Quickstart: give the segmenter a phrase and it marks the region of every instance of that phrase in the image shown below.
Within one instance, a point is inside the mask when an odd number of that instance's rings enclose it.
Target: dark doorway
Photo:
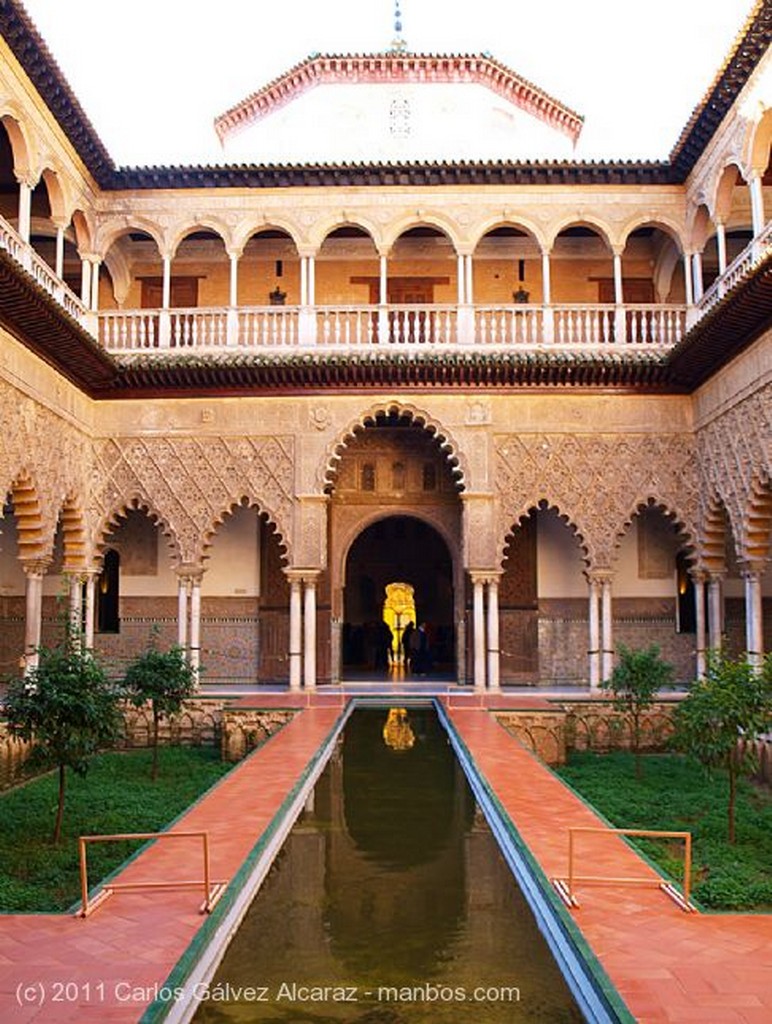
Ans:
[[[349,676],[367,673],[383,676],[390,671],[390,665],[385,666],[379,648],[387,586],[397,581],[408,584],[414,588],[415,612],[418,625],[425,624],[424,646],[429,654],[421,663],[421,675],[444,675],[455,671],[453,571],[452,560],[446,543],[437,531],[420,519],[405,515],[395,515],[380,520],[364,530],[351,547],[346,563],[342,660],[343,669]],[[405,670],[406,677],[410,675],[409,665]]]

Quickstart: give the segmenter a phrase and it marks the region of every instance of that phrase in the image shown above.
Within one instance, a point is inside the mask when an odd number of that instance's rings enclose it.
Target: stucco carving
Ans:
[[[642,435],[628,434],[547,434],[523,435],[509,434],[496,437],[496,482],[501,504],[498,544],[502,553],[506,534],[529,510],[545,500],[552,505],[575,526],[591,568],[609,568],[613,561],[615,548],[637,509],[653,501],[662,506],[681,523],[687,535],[694,536],[697,507],[697,472],[693,439],[687,434]]]
[[[700,537],[704,542],[707,525],[717,500],[725,506],[737,545],[739,559],[745,556],[749,538],[751,512],[754,506],[754,494],[760,485],[769,489],[772,478],[772,383],[764,386],[701,429],[697,436],[697,448],[700,471]]]
[[[166,526],[176,546],[179,561],[195,563],[200,560],[217,524],[233,505],[245,497],[256,502],[275,524],[286,543],[291,537],[294,452],[294,439],[290,437],[209,438],[117,438],[98,441],[93,447],[96,484],[92,508],[94,519],[103,531],[113,515],[131,500],[144,501]]]

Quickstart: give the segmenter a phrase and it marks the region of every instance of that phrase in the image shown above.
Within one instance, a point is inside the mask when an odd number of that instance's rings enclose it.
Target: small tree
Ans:
[[[123,719],[118,706],[119,694],[90,650],[86,649],[77,635],[67,627],[63,643],[51,649],[39,648],[38,663],[24,678],[10,682],[5,701],[5,711],[11,733],[35,744],[31,761],[58,768],[58,801],[53,836],[54,844],[60,841],[65,802],[66,768],[82,776],[86,773],[90,758],[100,749],[113,744],[122,733]]]
[[[196,682],[195,672],[186,659],[183,649],[176,645],[166,651],[159,651],[155,645],[155,634],[153,634],[146,650],[130,664],[125,677],[125,685],[129,699],[137,708],[150,701],[153,715],[152,758],[151,779],[156,781],[158,773],[158,744],[159,722],[163,715],[172,715],[179,712],[185,700],[191,697],[195,690]]]
[[[623,715],[629,726],[631,745],[634,754],[636,779],[641,777],[640,739],[644,713],[654,704],[658,691],[672,684],[673,667],[661,658],[659,646],[653,645],[646,649],[632,650],[621,644],[619,660],[613,671],[610,679],[603,682],[602,687],[614,693],[613,707]]]
[[[756,764],[751,742],[772,725],[772,656],[767,656],[762,670],[758,671],[743,657],[733,660],[720,652],[711,652],[708,659],[706,675],[693,686],[688,696],[677,709],[675,719],[676,729],[674,739],[676,746],[700,762],[709,770],[725,766],[728,777],[728,841],[735,843],[735,804],[737,780],[741,772],[751,770]]]

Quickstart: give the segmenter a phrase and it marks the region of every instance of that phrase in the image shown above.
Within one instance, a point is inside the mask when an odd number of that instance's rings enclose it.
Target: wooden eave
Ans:
[[[723,297],[721,301],[694,326],[670,352],[667,362],[667,378],[677,387],[692,391],[701,385],[723,366],[738,355],[772,326],[772,254],[756,268],[750,277],[745,279]]]
[[[102,390],[113,386],[117,372],[117,364],[67,312],[36,283],[33,277],[20,268],[9,254],[0,249],[0,324],[16,339],[40,357],[88,395],[95,398]]]

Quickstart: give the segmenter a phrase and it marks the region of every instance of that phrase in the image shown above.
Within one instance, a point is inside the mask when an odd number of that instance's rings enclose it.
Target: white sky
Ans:
[[[121,166],[223,163],[212,119],[312,53],[383,52],[393,40],[393,0],[286,0],[282,3],[248,0],[22,0],[113,159]],[[487,52],[586,118],[576,158],[665,159],[693,110],[707,90],[754,2],[748,0],[498,0],[402,0],[403,34],[412,52],[447,53]]]

